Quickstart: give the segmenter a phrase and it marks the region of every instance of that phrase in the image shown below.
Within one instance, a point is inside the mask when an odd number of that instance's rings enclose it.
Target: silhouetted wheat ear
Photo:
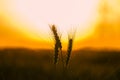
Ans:
[[[56,64],[58,60],[59,47],[57,42],[55,43],[54,54],[54,64]]]
[[[72,50],[73,40],[71,37],[68,42],[69,42],[68,45],[67,53],[66,66],[68,65],[70,58]]]
[[[50,27],[52,31],[54,36],[55,42],[54,55],[54,64],[56,64],[58,60],[59,49],[60,50],[62,50],[62,47],[59,35],[58,36],[57,30],[55,25],[53,25]]]

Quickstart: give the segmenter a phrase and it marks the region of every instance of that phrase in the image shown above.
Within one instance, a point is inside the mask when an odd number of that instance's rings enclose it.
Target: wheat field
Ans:
[[[0,80],[120,80],[120,51],[110,50],[96,50],[87,48],[75,51],[73,51],[71,55],[71,59],[67,68],[67,69],[64,70],[64,74],[63,72],[62,63],[59,59],[58,61],[59,61],[56,66],[56,70],[54,67],[53,61],[54,62],[53,50],[36,50],[24,49],[20,48],[22,49],[1,49],[0,52]],[[66,53],[64,50],[63,53],[64,59],[66,55],[64,54]]]

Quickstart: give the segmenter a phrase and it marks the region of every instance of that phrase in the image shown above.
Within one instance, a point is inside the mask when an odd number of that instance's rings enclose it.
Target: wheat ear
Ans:
[[[53,33],[55,41],[54,54],[54,64],[56,64],[58,60],[58,56],[59,50],[62,50],[62,47],[59,35],[58,36],[57,30],[55,25],[53,25],[49,28],[51,28],[51,30]]]
[[[71,37],[68,42],[68,46],[67,53],[66,66],[68,65],[70,58],[72,50],[73,43],[73,39]]]
[[[71,55],[72,51],[73,43],[76,31],[76,28],[75,30],[69,33],[68,36],[68,44],[67,53],[66,66],[67,66],[70,60]]]

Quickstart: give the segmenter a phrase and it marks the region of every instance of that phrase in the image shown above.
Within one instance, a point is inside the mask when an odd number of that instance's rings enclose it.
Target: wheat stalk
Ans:
[[[56,64],[58,60],[59,47],[57,42],[55,43],[54,52],[54,64]]]
[[[58,34],[57,30],[55,25],[53,25],[50,27],[52,32],[54,36],[55,41],[54,54],[54,64],[56,64],[58,60],[58,54],[60,50],[62,52],[62,46],[59,35]],[[63,53],[61,53],[61,54],[62,54]]]
[[[69,38],[68,45],[67,53],[66,66],[68,65],[70,58],[72,50],[73,42],[73,38]]]
[[[68,44],[67,53],[66,64],[66,68],[68,64],[69,63],[72,51],[73,43],[76,31],[76,28],[75,30],[69,33],[68,36]]]

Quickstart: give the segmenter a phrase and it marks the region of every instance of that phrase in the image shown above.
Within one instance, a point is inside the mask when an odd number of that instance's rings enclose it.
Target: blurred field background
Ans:
[[[51,1],[45,0],[0,0],[1,5],[0,6],[0,80],[120,80],[120,0],[63,0],[49,0]],[[61,49],[66,50],[68,41],[68,33],[70,28],[70,34],[72,34],[71,31],[72,28],[77,29],[75,36],[74,46],[72,52],[68,66],[63,68],[61,58],[55,67],[54,62],[54,53],[53,44],[54,42],[48,26],[49,23],[58,25],[58,32],[62,33],[62,37],[56,40],[56,44],[60,39],[63,45]],[[63,51],[63,58],[64,63],[67,55],[65,54],[69,51]]]
[[[1,49],[0,52],[0,80],[120,80],[120,51],[112,50],[105,50],[107,49],[101,50],[95,50],[90,48],[86,48],[79,50],[73,51],[72,54],[68,68],[64,69],[64,73],[61,63],[61,61],[59,61],[55,69],[53,62],[53,51],[51,50],[33,50],[21,48],[16,48],[18,49]],[[64,59],[66,55],[64,53]]]

